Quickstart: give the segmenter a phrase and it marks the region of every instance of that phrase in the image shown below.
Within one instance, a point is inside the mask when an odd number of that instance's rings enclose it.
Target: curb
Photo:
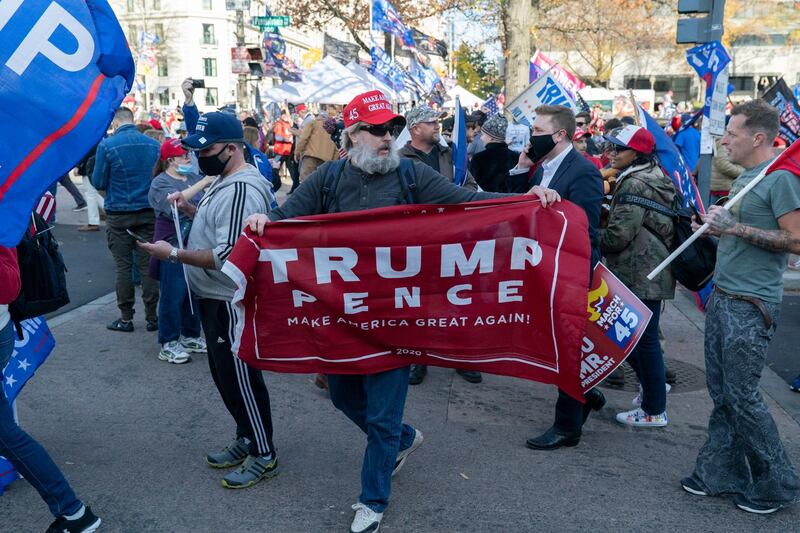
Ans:
[[[47,323],[50,328],[55,328],[82,317],[86,316],[98,308],[107,305],[116,301],[116,292],[111,292],[76,308],[52,318],[47,319]]]

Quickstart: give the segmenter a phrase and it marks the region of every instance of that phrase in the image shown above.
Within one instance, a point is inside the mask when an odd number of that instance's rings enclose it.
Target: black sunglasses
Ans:
[[[397,136],[397,125],[390,123],[378,125],[372,125],[362,126],[359,131],[365,131],[377,137],[382,137],[389,133],[393,136]]]
[[[619,146],[620,145],[612,145],[611,148],[611,152],[615,154],[631,150],[631,148]]]

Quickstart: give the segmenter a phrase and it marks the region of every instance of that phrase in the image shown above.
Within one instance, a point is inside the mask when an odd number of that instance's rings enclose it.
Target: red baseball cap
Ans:
[[[577,128],[574,133],[572,141],[573,140],[574,141],[587,137],[591,137],[591,133],[582,129],[583,128]]]
[[[651,154],[655,147],[655,140],[652,134],[644,127],[632,125],[626,125],[626,126],[614,129],[609,134],[604,136],[605,139],[616,145],[626,147],[641,153],[647,154]]]
[[[152,119],[147,122],[155,129],[161,131],[162,130],[162,126],[159,120],[155,119]]]
[[[344,124],[346,128],[358,122],[364,122],[373,125],[378,125],[393,121],[400,125],[405,125],[406,121],[404,117],[393,112],[391,103],[387,97],[379,90],[374,90],[359,95],[352,100],[344,109]]]
[[[188,153],[183,147],[181,143],[181,139],[173,138],[174,139],[169,139],[163,142],[160,149],[160,159],[164,161],[170,158],[181,156]]]

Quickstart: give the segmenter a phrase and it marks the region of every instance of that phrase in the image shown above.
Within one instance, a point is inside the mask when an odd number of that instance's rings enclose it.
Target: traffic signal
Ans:
[[[679,18],[677,25],[676,42],[680,44],[705,43],[721,39],[723,32],[724,6],[724,0],[678,0],[678,14],[705,15],[686,18]]]

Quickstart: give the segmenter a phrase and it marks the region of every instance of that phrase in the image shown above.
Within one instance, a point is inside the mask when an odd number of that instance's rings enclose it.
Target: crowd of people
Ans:
[[[221,479],[223,487],[242,490],[278,473],[269,393],[262,375],[233,354],[238,319],[231,306],[236,284],[221,271],[244,226],[261,235],[268,222],[301,216],[360,210],[406,203],[453,204],[520,194],[535,195],[545,207],[566,199],[581,207],[587,216],[592,266],[601,260],[654,314],[629,360],[641,385],[632,409],[615,415],[621,425],[653,429],[667,426],[667,373],[658,332],[663,302],[674,297],[676,280],[668,268],[651,281],[645,275],[670,254],[675,221],[651,205],[671,207],[678,192],[658,162],[653,134],[628,117],[618,119],[558,106],[539,106],[532,127],[509,121],[500,113],[474,112],[466,116],[469,165],[463,184],[454,183],[452,134],[455,120],[427,105],[417,105],[402,116],[379,90],[359,95],[343,109],[331,107],[313,113],[305,106],[283,109],[275,120],[223,111],[200,114],[194,104],[191,80],[186,80],[183,121],[136,123],[134,112],[123,107],[115,115],[109,133],[76,169],[93,190],[102,192],[109,251],[115,260],[118,315],[107,327],[121,333],[134,331],[134,272],[140,279],[146,330],[158,332],[159,360],[185,364],[193,353],[207,352],[211,377],[236,427],[229,445],[204,457],[211,468],[234,468]],[[707,440],[698,455],[694,471],[679,483],[688,493],[705,496],[733,495],[737,507],[753,513],[769,513],[800,500],[800,479],[786,454],[757,386],[769,342],[777,326],[787,254],[800,252],[800,182],[785,170],[770,173],[734,211],[713,207],[696,222],[709,224],[719,243],[714,293],[707,306],[705,353],[709,392],[714,403]],[[389,502],[393,478],[424,440],[422,431],[402,422],[408,386],[422,384],[428,369],[419,364],[376,374],[318,376],[317,383],[328,390],[332,404],[365,433],[367,441],[350,533],[377,532]],[[738,191],[773,159],[779,118],[775,110],[759,100],[733,107],[725,135],[715,148],[713,194],[719,198]],[[100,520],[74,496],[66,481],[40,446],[37,460],[15,452],[35,443],[16,426],[6,402],[0,405],[0,451],[36,486],[57,518],[53,531],[93,531]],[[526,441],[529,448],[543,451],[578,445],[590,414],[606,405],[603,393],[594,387],[581,402],[559,390],[552,426]],[[0,303],[9,303],[15,273],[9,251],[0,248]],[[12,329],[3,305],[0,309],[0,364],[10,357]],[[700,137],[678,128],[676,143],[690,167]],[[279,206],[274,192],[283,186],[282,175],[291,183],[286,200]],[[481,373],[464,369],[456,372],[470,383],[481,383]],[[87,226],[93,232],[100,225],[92,210]]]

